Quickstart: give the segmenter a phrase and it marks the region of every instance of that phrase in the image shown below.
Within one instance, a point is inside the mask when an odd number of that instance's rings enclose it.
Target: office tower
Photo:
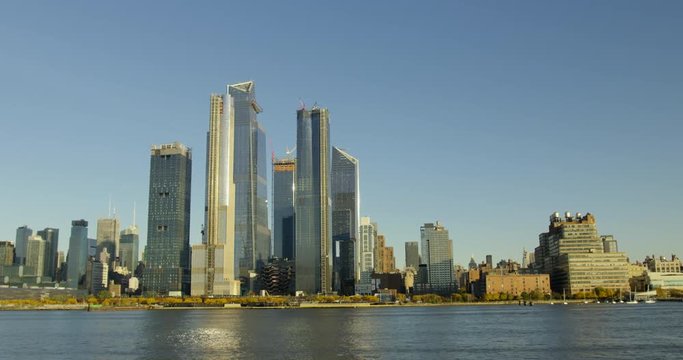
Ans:
[[[385,255],[384,257],[385,245],[385,239],[384,235],[378,233],[376,237],[375,247],[374,252],[375,250],[374,259],[374,273],[384,273],[384,261]],[[377,227],[375,224],[376,229],[377,231]]]
[[[257,290],[251,280],[255,279],[261,267],[265,265],[271,253],[271,237],[268,225],[267,174],[266,140],[265,131],[258,121],[257,116],[262,110],[256,100],[254,81],[249,81],[228,86],[227,90],[230,101],[234,123],[234,133],[233,172],[235,188],[235,272],[240,276],[242,286],[247,290]]]
[[[629,289],[628,262],[625,254],[618,252],[605,252],[603,241],[598,232],[594,216],[588,213],[584,216],[578,212],[575,216],[568,212],[563,219],[558,212],[551,215],[548,231],[539,235],[539,245],[535,250],[535,261],[536,267],[540,272],[550,274],[550,286],[554,292],[570,295],[583,292],[592,291],[597,287],[616,291]]]
[[[43,276],[45,267],[45,247],[46,243],[41,236],[33,235],[27,239],[27,246],[25,267],[26,269],[24,273],[25,275],[38,276]]]
[[[296,249],[295,255],[296,269],[296,289],[308,294],[327,293],[331,291],[331,266],[332,259],[329,199],[330,150],[329,141],[329,110],[315,107],[311,110],[301,109],[297,111],[297,177],[295,213]]]
[[[106,290],[108,281],[108,273],[109,267],[107,264],[107,259],[103,259],[96,257],[90,257],[87,264],[84,288],[87,289],[90,294],[97,295],[101,290]]]
[[[53,280],[58,283],[62,282],[67,280],[66,275],[67,266],[65,260],[65,254],[62,250],[57,252],[56,261],[56,266],[55,276]]]
[[[86,268],[87,263],[89,246],[88,235],[88,222],[82,219],[72,221],[71,233],[67,258],[67,287],[75,289],[80,287],[78,286],[83,284]]]
[[[486,255],[486,266],[490,269],[494,268],[493,267],[493,262],[492,255]]]
[[[192,154],[190,149],[181,143],[176,143],[152,146],[151,151],[149,194],[147,246],[148,251],[145,272],[143,279],[143,290],[161,294],[176,293],[181,292],[185,294],[189,293],[189,272],[190,250],[189,240],[190,222],[190,207]]]
[[[430,223],[426,223],[420,228],[421,234],[421,241],[423,262],[427,265],[427,283],[430,290],[436,293],[448,294],[455,290],[453,272],[453,259],[452,240],[450,239],[448,230],[437,221],[436,224]]]
[[[355,278],[357,259],[356,243],[358,236],[358,228],[360,208],[359,179],[359,161],[344,150],[333,147],[331,165],[331,193],[333,272],[333,282],[334,290],[343,295],[353,295],[355,291]]]
[[[37,231],[37,235],[41,236],[45,241],[45,255],[44,276],[47,276],[55,280],[56,274],[56,269],[58,265],[57,260],[58,245],[59,235],[59,229],[53,228],[46,228],[43,230]]]
[[[359,246],[358,246],[360,262],[358,266],[359,270],[359,274],[357,275],[356,292],[358,294],[369,294],[372,292],[371,283],[371,277],[374,271],[374,266],[375,244],[377,235],[376,224],[372,223],[369,217],[361,217],[359,228]]]
[[[118,219],[114,217],[115,218],[101,218],[97,220],[97,257],[105,248],[110,256],[110,261],[108,265],[114,262],[119,253],[120,239],[120,235],[119,231],[120,227],[120,223]]]
[[[395,262],[394,251],[393,247],[389,247],[385,246],[383,252],[383,258],[382,265],[383,265],[382,269],[382,273],[394,273],[396,270]]]
[[[138,263],[139,243],[139,235],[137,226],[132,225],[121,231],[120,235],[119,256],[120,260],[119,265],[126,268],[133,273]]]
[[[235,124],[234,100],[228,91],[228,95],[212,94],[210,98],[210,107],[209,130],[207,136],[207,146],[205,208],[205,219],[202,244],[192,246],[191,296],[236,295],[240,295],[240,281],[235,278],[240,275],[236,272],[235,249],[235,185],[233,175],[234,130]]]
[[[618,240],[614,239],[613,235],[602,235],[601,238],[603,245],[603,249],[605,253],[614,253],[618,252],[618,248],[617,241]]]
[[[416,270],[418,269],[420,263],[419,256],[419,247],[418,242],[415,241],[411,242],[405,242],[405,256],[406,262],[405,266],[410,267]]]
[[[88,246],[87,249],[87,256],[90,257],[94,257],[98,255],[98,251],[97,240],[96,238],[88,238],[87,241]],[[101,250],[107,250],[108,252],[108,249],[104,248]]]
[[[273,173],[272,177],[273,185],[273,253],[277,258],[293,260],[295,248],[295,215],[294,206],[296,179],[296,159],[275,159],[273,162]]]
[[[28,238],[33,235],[33,230],[25,225],[18,228],[16,232],[15,245],[15,263],[19,265],[25,264]]]
[[[0,266],[9,266],[13,265],[14,261],[15,248],[13,243],[10,241],[0,241]]]

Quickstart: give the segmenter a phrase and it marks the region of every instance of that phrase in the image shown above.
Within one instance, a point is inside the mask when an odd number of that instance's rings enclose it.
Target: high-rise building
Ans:
[[[415,270],[417,270],[419,266],[420,262],[419,257],[419,246],[418,242],[415,241],[411,242],[405,242],[405,256],[406,262],[405,267],[411,267]]]
[[[25,264],[28,238],[33,235],[33,230],[25,225],[17,228],[15,242],[15,263],[19,265]]]
[[[422,258],[427,267],[427,283],[430,291],[447,294],[455,290],[455,286],[453,270],[453,259],[452,240],[450,239],[448,230],[437,221],[436,224],[430,223],[426,223],[420,228],[421,234]]]
[[[618,252],[618,247],[617,240],[613,238],[615,237],[612,235],[602,235],[601,238],[603,245],[603,251],[606,253],[614,253]]]
[[[139,235],[137,226],[132,225],[122,230],[120,234],[119,257],[120,261],[119,262],[120,266],[127,268],[130,272],[134,271],[138,264],[139,242]]]
[[[120,237],[119,228],[120,230],[120,221],[115,217],[111,218],[101,218],[97,220],[97,258],[106,247],[107,252],[110,256],[110,261],[108,265],[115,261],[119,253]]]
[[[13,265],[14,261],[15,248],[13,243],[10,241],[0,241],[0,266],[9,266]]]
[[[598,232],[594,216],[589,213],[583,216],[578,212],[575,216],[568,212],[563,219],[557,212],[550,216],[550,223],[548,232],[539,234],[539,245],[535,250],[535,268],[544,273],[550,274],[551,289],[557,293],[564,293],[571,295],[578,293],[592,291],[597,287],[613,290],[629,290],[628,275],[629,268],[626,255],[619,252],[604,252],[604,246],[603,241]]]
[[[386,248],[385,245],[385,236],[378,233],[376,237],[375,247],[374,252],[375,250],[374,259],[374,273],[384,273],[384,260],[385,258],[384,253]]]
[[[358,266],[359,270],[356,281],[356,294],[370,294],[372,290],[371,285],[372,275],[374,271],[374,266],[375,244],[377,235],[376,224],[372,223],[369,217],[361,217],[359,229],[359,244],[358,248],[360,261]]]
[[[85,276],[88,257],[89,244],[88,237],[88,222],[82,219],[72,221],[71,233],[67,258],[67,287],[76,289],[83,285]]]
[[[233,98],[229,91],[227,95],[212,94],[210,98],[210,107],[209,130],[207,134],[207,146],[205,208],[205,219],[202,243],[192,247],[191,293],[193,296],[240,295],[240,285],[238,267],[235,257],[235,186],[233,174],[234,162],[235,111]]]
[[[296,272],[296,289],[311,294],[331,292],[332,286],[331,282],[332,254],[330,202],[329,196],[330,176],[329,111],[315,106],[312,110],[301,109],[297,110],[297,178],[295,211],[296,215],[296,250],[295,254]]]
[[[46,243],[41,236],[33,235],[28,238],[26,255],[25,270],[24,274],[34,276],[43,276],[45,268],[45,248]]]
[[[190,247],[189,243],[192,154],[191,149],[182,144],[176,142],[169,144],[151,146],[151,153],[149,195],[147,247],[147,261],[143,281],[143,290],[163,294],[182,292],[189,294],[190,268]]]
[[[331,193],[333,272],[333,289],[343,295],[353,295],[355,291],[355,279],[357,259],[356,243],[358,236],[358,228],[360,212],[359,177],[359,161],[347,152],[333,146],[331,165]]]
[[[227,89],[234,123],[234,132],[233,173],[235,188],[235,246],[236,266],[235,270],[242,280],[241,284],[248,290],[255,290],[251,281],[267,262],[271,254],[271,238],[268,226],[267,173],[266,139],[265,130],[257,120],[257,116],[262,110],[256,100],[254,81],[229,85]]]
[[[56,273],[56,269],[58,265],[57,260],[58,245],[59,235],[59,229],[53,228],[46,228],[43,230],[37,231],[37,235],[41,236],[45,241],[45,253],[44,276],[51,277],[49,278],[55,279]]]
[[[295,251],[295,215],[294,206],[296,179],[296,159],[275,159],[273,162],[273,173],[272,177],[273,185],[273,249],[274,256],[283,259],[293,260]]]

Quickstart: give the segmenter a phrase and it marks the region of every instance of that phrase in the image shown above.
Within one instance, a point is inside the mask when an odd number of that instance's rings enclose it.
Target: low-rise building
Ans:
[[[491,273],[484,274],[480,280],[479,286],[477,286],[478,292],[476,296],[483,297],[487,294],[497,294],[501,293],[513,296],[520,296],[524,293],[530,293],[536,291],[546,294],[550,294],[550,279],[548,274],[507,274],[501,275]]]
[[[672,255],[670,260],[663,256],[657,258],[653,254],[652,257],[647,256],[644,262],[650,272],[667,273],[681,273],[681,262],[676,255]]]

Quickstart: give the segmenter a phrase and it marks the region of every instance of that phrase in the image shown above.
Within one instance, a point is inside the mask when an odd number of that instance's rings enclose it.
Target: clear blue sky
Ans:
[[[679,1],[449,1],[430,3],[412,1],[344,2],[237,2],[137,1],[93,2],[17,1],[0,3],[0,223],[0,240],[14,240],[16,227],[26,224],[35,229],[51,226],[61,228],[60,249],[67,249],[71,220],[84,218],[92,222],[90,233],[94,238],[96,218],[106,216],[110,194],[125,226],[131,222],[133,201],[137,201],[141,240],[145,242],[150,145],[178,140],[194,149],[192,213],[192,242],[200,242],[204,190],[204,154],[210,93],[225,91],[225,84],[256,80],[257,96],[265,111],[259,116],[277,153],[295,144],[295,112],[301,99],[331,109],[331,141],[360,159],[362,214],[374,218],[396,252],[398,266],[403,266],[403,242],[419,239],[419,225],[439,220],[451,231],[456,262],[466,264],[470,256],[520,259],[522,248],[534,249],[552,211],[593,212],[602,233],[613,234],[632,259],[641,259],[647,254],[683,254],[680,226],[683,215],[683,124],[683,3]]]

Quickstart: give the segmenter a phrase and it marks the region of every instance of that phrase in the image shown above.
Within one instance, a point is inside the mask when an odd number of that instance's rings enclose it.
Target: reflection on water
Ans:
[[[295,359],[352,359],[473,358],[515,358],[536,359],[559,358],[634,358],[638,357],[679,359],[683,348],[683,341],[679,338],[683,327],[683,303],[659,303],[654,305],[588,305],[519,307],[515,306],[476,306],[352,309],[216,310],[185,310],[106,312],[0,312],[0,338],[3,344],[0,358],[40,358],[109,359],[113,358],[166,359],[286,358]]]

